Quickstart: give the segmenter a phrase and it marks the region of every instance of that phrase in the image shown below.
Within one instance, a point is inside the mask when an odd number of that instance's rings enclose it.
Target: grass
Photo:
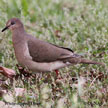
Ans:
[[[80,64],[76,65],[66,68],[60,70],[60,76],[64,79],[56,79],[56,76],[54,72],[50,73],[38,74],[37,73],[35,77],[25,78],[14,80],[12,84],[10,80],[11,79],[7,79],[1,75],[1,76],[7,83],[6,89],[8,92],[0,98],[1,101],[7,100],[4,97],[6,96],[10,98],[11,97],[12,102],[20,104],[26,102],[24,103],[29,103],[33,102],[35,103],[39,102],[39,105],[33,105],[27,106],[31,108],[33,107],[36,108],[87,108],[85,107],[92,108],[104,108],[108,106],[108,92],[107,88],[108,78],[108,69],[107,67],[108,61],[108,11],[107,0],[43,0],[45,1],[39,0],[8,0],[9,1],[4,0],[0,0],[0,30],[4,27],[8,19],[13,17],[17,17],[21,19],[25,26],[26,31],[40,39],[55,44],[73,49],[76,52],[82,55],[86,58],[103,62],[107,65],[104,67],[97,65],[86,65]],[[0,33],[0,65],[14,69],[18,72],[16,65],[17,62],[14,53],[12,43],[11,35],[10,30],[4,33]],[[24,92],[23,96],[16,96],[15,88],[25,88],[25,92]],[[25,104],[24,108],[28,108]]]

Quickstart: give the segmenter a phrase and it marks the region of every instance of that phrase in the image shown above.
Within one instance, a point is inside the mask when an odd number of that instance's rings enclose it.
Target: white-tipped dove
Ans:
[[[70,65],[79,63],[90,64],[98,64],[103,65],[103,63],[98,62],[90,60],[85,59],[74,53],[71,49],[62,47],[49,43],[43,41],[38,39],[33,36],[29,34],[27,34],[21,21],[17,18],[13,18],[7,21],[6,26],[2,31],[2,32],[6,30],[6,29],[10,29],[12,33],[12,39],[15,52],[16,57],[19,64],[20,64],[24,67],[26,67],[32,71],[37,72],[42,72],[53,71]]]

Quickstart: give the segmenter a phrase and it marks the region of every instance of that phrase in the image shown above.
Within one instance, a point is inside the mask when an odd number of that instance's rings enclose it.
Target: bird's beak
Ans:
[[[2,32],[3,32],[9,28],[11,26],[9,25],[7,26],[3,29],[2,28]]]

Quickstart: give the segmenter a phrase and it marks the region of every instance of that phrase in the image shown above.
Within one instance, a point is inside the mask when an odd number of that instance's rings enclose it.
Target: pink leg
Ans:
[[[55,70],[56,74],[57,78],[58,77],[59,71],[57,70]]]

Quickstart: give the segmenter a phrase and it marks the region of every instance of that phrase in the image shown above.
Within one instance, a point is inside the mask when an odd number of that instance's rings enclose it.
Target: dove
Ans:
[[[12,32],[12,40],[15,53],[16,58],[19,64],[22,66],[27,68],[33,72],[48,72],[55,71],[62,68],[69,66],[71,66],[75,64],[81,64],[79,63],[88,64],[96,64],[103,65],[104,63],[94,61],[90,60],[87,59],[82,57],[75,53],[71,49],[55,45],[51,43],[46,42],[42,40],[40,40],[35,37],[31,35],[26,32],[23,24],[20,19],[16,18],[11,18],[13,19],[8,20],[6,24],[6,27],[1,31],[3,32],[8,29]]]

